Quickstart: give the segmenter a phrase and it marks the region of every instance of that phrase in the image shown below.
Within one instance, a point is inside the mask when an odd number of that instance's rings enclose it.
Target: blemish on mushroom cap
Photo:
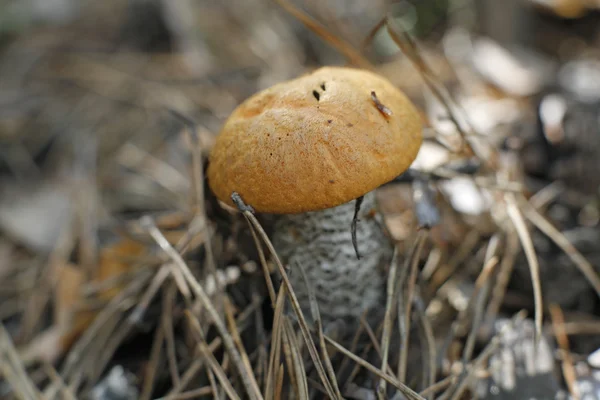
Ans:
[[[208,172],[209,185],[220,200],[230,204],[230,194],[237,191],[256,211],[279,214],[312,211],[334,207],[359,197],[396,177],[410,166],[421,145],[422,121],[416,109],[403,93],[384,78],[369,71],[339,67],[325,67],[296,79],[278,84],[254,95],[241,104],[229,117],[216,140],[211,156]],[[376,92],[377,98],[393,114],[384,116],[373,104],[371,92]]]

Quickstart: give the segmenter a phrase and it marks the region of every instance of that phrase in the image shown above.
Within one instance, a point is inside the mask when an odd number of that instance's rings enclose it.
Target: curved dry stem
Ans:
[[[536,252],[534,248],[532,239],[517,203],[515,196],[511,193],[506,193],[505,197],[508,215],[514,225],[524,250],[529,265],[534,292],[535,312],[534,318],[536,331],[535,338],[536,346],[540,341],[542,332],[543,314],[543,304],[539,265]]]

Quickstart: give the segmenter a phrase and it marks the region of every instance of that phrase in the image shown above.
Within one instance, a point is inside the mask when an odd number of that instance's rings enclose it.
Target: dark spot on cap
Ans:
[[[349,127],[353,127],[353,124],[351,123],[347,123],[347,125],[345,126]]]
[[[330,119],[326,121],[330,124],[331,123],[332,123],[333,120]]]
[[[329,184],[330,182],[332,184],[336,182],[333,180],[329,180]]]

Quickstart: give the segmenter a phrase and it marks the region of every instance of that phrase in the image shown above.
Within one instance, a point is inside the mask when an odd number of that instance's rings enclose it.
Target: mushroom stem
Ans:
[[[312,322],[308,291],[301,274],[297,269],[300,264],[306,272],[308,283],[315,294],[324,326],[337,321],[356,322],[365,310],[383,306],[384,297],[384,268],[392,257],[393,245],[383,229],[380,213],[377,213],[375,192],[370,192],[365,195],[360,209],[356,235],[361,257],[357,259],[352,240],[351,225],[355,210],[355,200],[336,207],[318,211],[277,216],[275,227],[273,244],[283,262],[291,268],[290,280],[306,319]]]

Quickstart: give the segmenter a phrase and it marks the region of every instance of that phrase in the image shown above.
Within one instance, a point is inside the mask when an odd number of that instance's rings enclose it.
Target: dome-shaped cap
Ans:
[[[231,193],[238,192],[245,202],[259,212],[281,214],[314,211],[338,206],[361,196],[398,176],[407,169],[416,157],[422,141],[422,122],[416,109],[404,94],[383,77],[368,71],[341,67],[323,67],[309,74],[274,86],[252,96],[237,107],[228,119],[217,138],[211,153],[208,175],[209,185],[218,198],[232,206]]]

